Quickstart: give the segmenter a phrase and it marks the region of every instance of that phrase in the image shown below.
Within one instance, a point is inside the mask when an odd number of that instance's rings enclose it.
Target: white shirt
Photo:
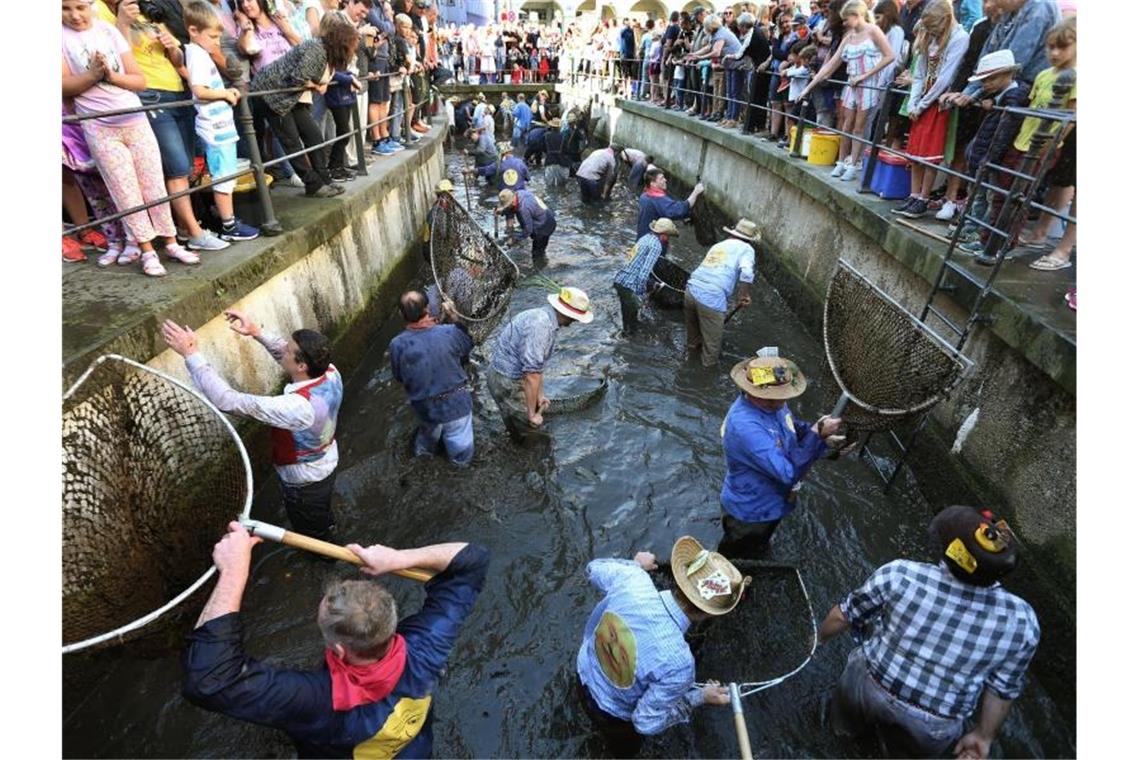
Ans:
[[[195,122],[195,132],[204,142],[216,146],[238,142],[238,135],[234,121],[232,107],[225,100],[202,101],[195,98],[196,117]],[[216,90],[225,90],[226,86],[213,61],[207,52],[195,43],[189,43],[185,49],[185,62],[190,84],[194,86],[202,86]]]

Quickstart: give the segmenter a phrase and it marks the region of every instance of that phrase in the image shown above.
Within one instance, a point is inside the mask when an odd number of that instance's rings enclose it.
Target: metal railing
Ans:
[[[862,193],[871,192],[871,183],[882,152],[959,179],[969,188],[980,183],[987,191],[1008,195],[1008,191],[986,180],[991,173],[1006,174],[1025,180],[1040,179],[1050,167],[1050,156],[1034,156],[1035,170],[1033,176],[993,164],[1003,157],[986,155],[975,175],[963,173],[946,164],[933,162],[886,144],[890,115],[898,110],[902,99],[910,94],[908,89],[861,83],[859,87],[886,93],[875,110],[875,118],[866,134],[853,134],[836,126],[805,118],[802,113],[808,102],[788,101],[790,110],[775,109],[768,104],[715,94],[711,85],[713,70],[707,69],[708,75],[701,75],[700,66],[692,64],[676,64],[686,69],[684,83],[696,79],[703,85],[698,89],[669,83],[665,106],[675,97],[699,112],[706,103],[722,103],[721,112],[725,112],[729,103],[735,104],[743,115],[741,121],[748,122],[751,110],[757,109],[767,114],[778,113],[792,125],[822,129],[868,147],[871,151],[858,191]],[[607,66],[611,71],[597,72],[584,70],[585,61],[579,61],[571,67],[570,85],[578,87],[584,80],[594,93],[615,93],[614,88],[631,88],[636,84],[639,96],[634,102],[642,101],[640,88],[647,83],[651,86],[655,84],[653,78],[625,77],[618,66]],[[995,106],[991,110],[1001,113],[1000,119],[1032,117],[1059,123],[1057,133],[1062,136],[1076,121],[1076,113],[1069,110]],[[742,78],[740,91],[751,91],[754,76],[783,77],[780,72],[753,69],[735,72]],[[1067,224],[1076,222],[1076,218],[1030,199],[1026,201],[1027,208],[1049,215]],[[789,144],[790,158],[803,159],[802,143],[806,128],[796,128],[794,140]],[[608,58],[600,63],[636,62],[640,66],[642,59]],[[845,80],[827,79],[820,83],[840,87],[848,85]],[[727,76],[729,72],[722,69],[716,72]],[[768,83],[759,83],[760,87],[769,88]]]
[[[368,176],[364,136],[375,127],[399,117],[404,120],[404,130],[410,130],[411,114],[417,109],[423,109],[439,95],[436,86],[428,82],[422,100],[410,104],[412,86],[406,78],[402,87],[404,95],[403,111],[361,125],[359,98],[367,98],[367,87],[356,95],[357,101],[351,108],[352,130],[272,160],[263,160],[250,101],[253,97],[310,91],[317,97],[324,97],[316,90],[305,86],[249,91],[247,82],[237,86],[242,95],[234,109],[240,135],[249,153],[249,168],[221,177],[211,177],[209,182],[200,182],[194,186],[82,224],[69,226],[65,234],[74,234],[106,224],[188,195],[206,191],[219,184],[234,180],[253,172],[262,220],[259,230],[270,236],[280,234],[284,231],[276,217],[266,178],[266,170],[301,156],[326,149],[336,143],[353,139],[357,159],[355,169],[358,176]],[[78,123],[92,119],[192,106],[199,102],[192,98],[129,108],[62,116],[61,123]],[[399,76],[411,77],[416,75],[387,72],[358,76],[357,80],[363,84],[381,79]]]

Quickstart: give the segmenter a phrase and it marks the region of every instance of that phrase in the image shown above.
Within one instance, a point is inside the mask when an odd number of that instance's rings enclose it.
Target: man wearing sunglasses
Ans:
[[[184,358],[187,369],[196,387],[221,411],[253,419],[271,426],[272,460],[280,480],[285,509],[293,531],[323,540],[331,540],[335,529],[331,500],[334,489],[338,452],[335,436],[337,417],[343,394],[343,383],[340,373],[331,363],[330,341],[319,332],[307,329],[295,330],[288,340],[264,330],[240,310],[226,310],[224,314],[234,332],[256,339],[284,369],[289,381],[280,395],[264,396],[235,391],[198,351],[197,337],[189,327],[181,327],[168,318],[162,328],[163,337],[169,347]]]

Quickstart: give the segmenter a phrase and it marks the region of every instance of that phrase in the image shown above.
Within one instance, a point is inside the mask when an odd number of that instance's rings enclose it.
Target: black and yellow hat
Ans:
[[[961,581],[978,586],[990,586],[1013,570],[1018,563],[1019,553],[1013,534],[1005,520],[996,520],[990,512],[966,506],[949,506],[936,515],[929,527],[929,534],[941,559],[953,575]]]

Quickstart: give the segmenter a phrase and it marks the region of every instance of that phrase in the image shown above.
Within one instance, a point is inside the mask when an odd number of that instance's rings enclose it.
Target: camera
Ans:
[[[138,0],[139,11],[150,21],[156,24],[163,23],[167,20],[165,9],[160,6],[153,0]]]

